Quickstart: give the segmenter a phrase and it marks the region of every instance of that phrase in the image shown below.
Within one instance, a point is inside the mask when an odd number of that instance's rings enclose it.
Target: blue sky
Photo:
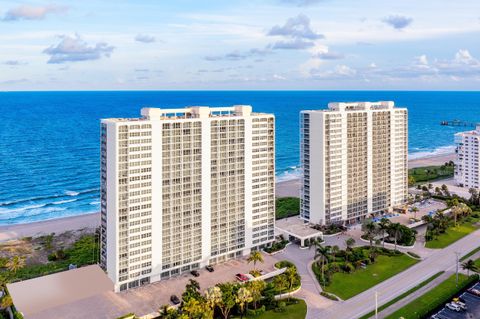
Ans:
[[[89,1],[0,1],[0,90],[132,90],[151,89],[157,90],[180,89],[269,89],[318,90],[341,89],[456,90],[480,90],[480,0],[407,0],[395,1],[363,0],[308,0],[190,1],[186,0],[164,1]]]

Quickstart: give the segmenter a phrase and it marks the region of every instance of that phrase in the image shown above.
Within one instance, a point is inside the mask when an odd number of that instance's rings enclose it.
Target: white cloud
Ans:
[[[135,41],[145,43],[152,43],[156,41],[155,37],[150,35],[144,34],[139,34],[135,36]]]
[[[382,21],[387,24],[398,30],[400,30],[405,28],[410,25],[413,21],[413,19],[409,17],[398,15],[391,15],[389,16],[384,18]]]
[[[103,57],[109,57],[115,48],[104,42],[99,42],[93,45],[90,45],[83,40],[77,33],[74,37],[64,35],[60,36],[61,40],[57,45],[53,45],[42,51],[46,54],[51,56],[47,63],[53,64],[57,64],[69,62],[75,62],[99,59]]]
[[[29,20],[41,20],[45,18],[49,14],[53,14],[64,13],[68,11],[68,7],[65,6],[55,5],[37,6],[23,5],[11,9],[7,11],[5,15],[2,19],[4,21]]]
[[[425,55],[421,55],[415,58],[415,59],[417,63],[417,64],[422,65],[428,65],[429,63],[426,55],[424,54]]]

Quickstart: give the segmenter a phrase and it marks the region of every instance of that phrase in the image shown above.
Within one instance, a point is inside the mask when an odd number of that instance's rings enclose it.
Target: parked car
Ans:
[[[194,277],[199,277],[200,275],[200,273],[196,270],[192,270],[191,273]]]
[[[209,265],[208,265],[205,267],[207,271],[212,272],[214,272],[214,270],[213,266]]]
[[[471,288],[467,290],[468,292],[473,294],[477,296],[480,296],[480,290],[473,288]]]
[[[249,280],[249,279],[246,275],[238,273],[238,274],[235,275],[236,279],[242,282],[245,282]]]
[[[181,301],[180,300],[176,295],[171,295],[170,300],[174,305],[176,305],[180,304]]]
[[[447,303],[446,306],[448,309],[458,312],[462,311],[461,310],[461,308],[457,305],[453,303]]]
[[[452,302],[457,305],[463,310],[466,310],[467,309],[467,305],[458,298],[454,298]]]

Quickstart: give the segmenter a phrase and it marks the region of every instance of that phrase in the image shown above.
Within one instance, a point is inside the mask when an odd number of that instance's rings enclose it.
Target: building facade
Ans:
[[[146,108],[141,110],[142,117],[137,119],[105,119],[101,121],[101,263],[114,283],[117,291],[133,288],[205,266],[248,254],[252,250],[266,245],[274,240],[275,200],[275,190],[274,115],[254,113],[249,105],[220,108],[194,107],[182,109],[168,109]]]
[[[300,154],[303,171],[300,214],[303,219],[314,224],[349,223],[359,222],[372,214],[376,215],[406,202],[407,198],[408,164],[408,116],[407,109],[394,107],[394,102],[375,102],[343,103],[329,103],[328,109],[302,111],[300,115]]]
[[[479,147],[480,135],[480,125],[477,125],[476,129],[471,131],[456,133],[455,136],[456,152],[454,176],[456,182],[459,186],[471,188],[480,188],[480,177],[479,173],[480,165]]]

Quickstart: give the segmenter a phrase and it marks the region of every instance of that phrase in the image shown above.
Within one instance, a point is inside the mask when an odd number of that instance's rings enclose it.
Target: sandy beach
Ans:
[[[76,230],[84,228],[89,228],[93,229],[99,226],[100,220],[99,213],[94,213],[83,215],[56,219],[25,224],[0,226],[0,242],[22,237],[33,236],[38,236],[43,234],[60,233],[70,230]],[[298,197],[300,190],[300,179],[293,179],[288,181],[276,182],[276,197],[285,197],[289,196]],[[433,165],[441,165],[449,161],[454,159],[454,154],[445,154],[443,155],[435,156],[411,160],[409,162],[409,168],[419,167]]]
[[[24,237],[35,236],[39,236],[54,233],[58,234],[66,231],[83,229],[84,228],[94,229],[100,225],[100,217],[99,213],[92,213],[83,215],[61,218],[24,224],[0,226],[0,242]]]

